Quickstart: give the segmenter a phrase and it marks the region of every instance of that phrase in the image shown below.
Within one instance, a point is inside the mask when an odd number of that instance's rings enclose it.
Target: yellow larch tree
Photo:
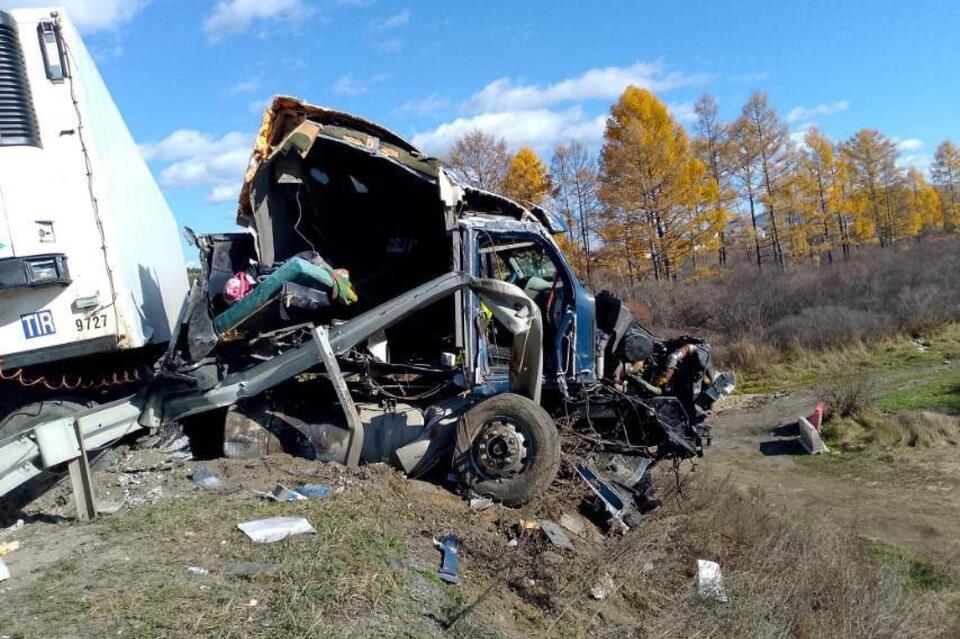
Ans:
[[[630,85],[613,106],[606,126],[601,157],[602,183],[600,197],[609,213],[607,226],[602,234],[616,260],[626,264],[630,281],[644,274],[638,265],[641,258],[649,262],[649,271],[658,281],[676,279],[683,264],[704,240],[717,234],[698,212],[704,210],[706,191],[711,180],[703,163],[693,156],[685,129],[673,120],[665,105],[650,91]]]
[[[510,157],[505,175],[500,185],[500,190],[506,195],[527,205],[540,205],[550,192],[550,179],[548,167],[530,147],[522,147],[514,155]]]
[[[938,145],[931,168],[931,176],[933,183],[940,187],[941,208],[944,225],[953,232],[960,233],[960,147],[948,140]]]

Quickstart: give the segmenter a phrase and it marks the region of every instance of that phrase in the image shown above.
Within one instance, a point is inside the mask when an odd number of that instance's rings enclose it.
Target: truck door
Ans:
[[[573,372],[576,335],[574,328],[576,308],[575,287],[573,277],[555,246],[538,234],[490,233],[477,233],[476,250],[476,276],[509,282],[521,288],[536,304],[540,310],[544,326],[544,373],[547,384],[562,384],[564,379]],[[492,378],[499,379],[507,374],[513,336],[496,322],[479,302],[477,321],[477,349],[481,364]]]

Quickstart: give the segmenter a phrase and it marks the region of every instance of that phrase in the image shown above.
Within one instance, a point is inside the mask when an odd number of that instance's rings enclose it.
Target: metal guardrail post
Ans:
[[[327,329],[322,326],[317,326],[312,330],[315,343],[322,362],[333,386],[345,415],[349,429],[351,433],[347,449],[346,464],[348,468],[355,468],[359,466],[364,438],[364,427],[338,364],[329,340]]]

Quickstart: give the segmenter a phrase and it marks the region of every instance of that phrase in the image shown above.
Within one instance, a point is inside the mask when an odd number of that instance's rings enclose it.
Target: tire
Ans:
[[[74,398],[69,399],[54,399],[37,401],[22,406],[8,413],[0,422],[0,439],[17,434],[44,422],[64,417],[70,417],[94,405],[94,403]]]
[[[0,440],[20,433],[39,424],[63,417],[69,417],[94,405],[95,403],[76,398],[63,398],[38,401],[26,404],[7,413],[0,422]],[[45,469],[36,461],[41,473],[2,497],[3,505],[0,509],[0,520],[11,514],[16,513],[24,506],[51,488],[63,475],[65,465],[54,466],[50,469]]]
[[[483,400],[466,412],[458,427],[452,466],[464,484],[480,495],[485,495],[514,508],[526,503],[546,490],[556,477],[560,464],[560,437],[554,421],[544,409],[526,397],[514,394],[502,394]]]

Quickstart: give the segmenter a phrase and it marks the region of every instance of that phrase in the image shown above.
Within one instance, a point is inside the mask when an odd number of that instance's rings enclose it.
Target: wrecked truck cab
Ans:
[[[415,476],[448,465],[471,490],[518,505],[548,486],[558,470],[561,434],[551,416],[570,416],[564,434],[594,453],[630,455],[650,461],[696,457],[710,438],[702,418],[718,391],[729,390],[730,380],[712,373],[708,344],[694,338],[660,341],[640,326],[618,300],[605,292],[595,299],[581,284],[552,237],[562,229],[546,211],[458,183],[441,165],[386,129],[354,116],[279,96],[265,113],[242,191],[237,220],[252,232],[199,237],[202,270],[161,371],[173,385],[161,411],[168,420],[228,406],[223,451],[228,456],[259,455],[274,449],[345,464],[388,460]]]

